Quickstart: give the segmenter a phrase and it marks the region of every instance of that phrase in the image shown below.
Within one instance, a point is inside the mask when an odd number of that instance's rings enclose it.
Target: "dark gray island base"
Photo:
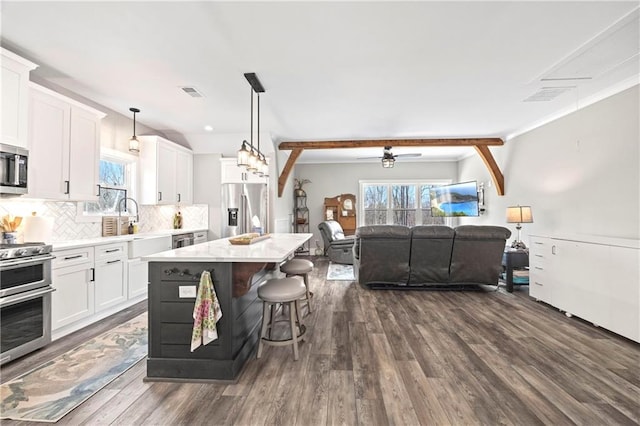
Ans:
[[[220,262],[150,262],[149,263],[149,351],[147,361],[147,380],[236,380],[246,361],[252,354],[257,345],[260,330],[262,304],[257,295],[257,289],[260,283],[279,274],[275,263],[255,262],[238,263]],[[194,352],[190,352],[195,296],[201,273],[205,270],[210,271],[223,316],[217,323],[218,339],[206,345],[198,347]]]

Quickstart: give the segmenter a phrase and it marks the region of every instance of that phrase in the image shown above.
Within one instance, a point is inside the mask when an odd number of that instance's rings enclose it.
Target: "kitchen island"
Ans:
[[[232,245],[227,238],[154,254],[143,258],[149,262],[149,352],[147,360],[147,380],[235,380],[258,343],[261,321],[262,304],[257,295],[257,287],[269,278],[283,276],[279,271],[279,264],[292,256],[299,247],[311,238],[311,233],[299,234],[272,234],[267,238],[248,245]],[[210,271],[223,316],[217,323],[218,339],[191,352],[190,347],[193,322],[192,315],[201,273],[206,270]]]

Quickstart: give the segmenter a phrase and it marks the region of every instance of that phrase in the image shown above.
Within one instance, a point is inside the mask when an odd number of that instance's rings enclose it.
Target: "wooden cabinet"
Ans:
[[[555,237],[531,236],[530,296],[546,302],[565,312],[569,316],[577,316],[635,341],[640,341],[640,250],[638,242],[606,237],[601,238]]]
[[[345,235],[354,235],[357,227],[356,216],[356,202],[355,195],[351,194],[343,194],[332,198],[325,198],[324,203],[324,220],[336,220],[342,227]]]
[[[126,243],[118,243],[116,244],[106,245],[96,247],[95,278],[95,312],[100,312],[106,309],[119,304],[127,300],[128,296],[127,285],[127,256]]]
[[[306,193],[300,190],[296,190],[294,193],[295,204],[294,213],[294,233],[309,233],[309,210],[306,203],[307,201]],[[296,253],[301,254],[309,254],[310,250],[308,241],[307,241],[297,249]]]
[[[191,150],[178,145],[159,136],[140,136],[141,192],[140,203],[149,205],[172,204],[191,204],[193,199],[193,158]]]
[[[30,151],[29,164],[29,180],[28,197],[61,200],[95,200],[98,196],[100,145],[100,123],[105,114],[60,95],[50,90],[32,83],[30,87],[29,138]]]
[[[0,126],[2,143],[21,147],[28,148],[28,140],[27,136],[28,128],[28,94],[29,74],[31,70],[35,69],[37,65],[1,47],[1,75],[0,73],[2,106],[1,119],[2,126]]]
[[[82,248],[54,252],[56,257],[52,264],[52,286],[57,290],[52,293],[52,331],[79,321],[90,316],[94,313],[94,252],[93,247]]]
[[[221,166],[221,183],[268,183],[268,178],[262,177],[246,171],[245,167],[238,167],[236,158],[220,158]]]

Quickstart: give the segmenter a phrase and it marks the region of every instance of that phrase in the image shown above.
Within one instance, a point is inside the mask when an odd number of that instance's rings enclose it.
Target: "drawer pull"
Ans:
[[[84,256],[82,254],[78,254],[80,255],[67,256],[62,259],[65,260],[70,260],[80,258]]]
[[[120,251],[120,248],[118,248],[114,249],[106,250],[106,253],[110,253]]]
[[[535,254],[535,257],[538,257],[543,258],[544,256],[540,254]]]
[[[539,282],[535,281],[534,284],[539,286],[543,286],[543,284]]]
[[[544,268],[536,266],[534,268],[537,270],[544,270]]]
[[[121,259],[118,259],[114,260],[105,262],[108,264],[111,264],[119,262],[121,262]]]

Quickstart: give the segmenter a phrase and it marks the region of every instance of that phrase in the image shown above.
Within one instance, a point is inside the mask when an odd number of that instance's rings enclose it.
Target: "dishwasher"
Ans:
[[[198,244],[203,243],[208,241],[208,231],[204,230],[206,231],[202,231],[194,232],[194,244]]]
[[[172,236],[172,248],[174,249],[194,245],[194,233],[184,233],[182,234],[177,234]]]

